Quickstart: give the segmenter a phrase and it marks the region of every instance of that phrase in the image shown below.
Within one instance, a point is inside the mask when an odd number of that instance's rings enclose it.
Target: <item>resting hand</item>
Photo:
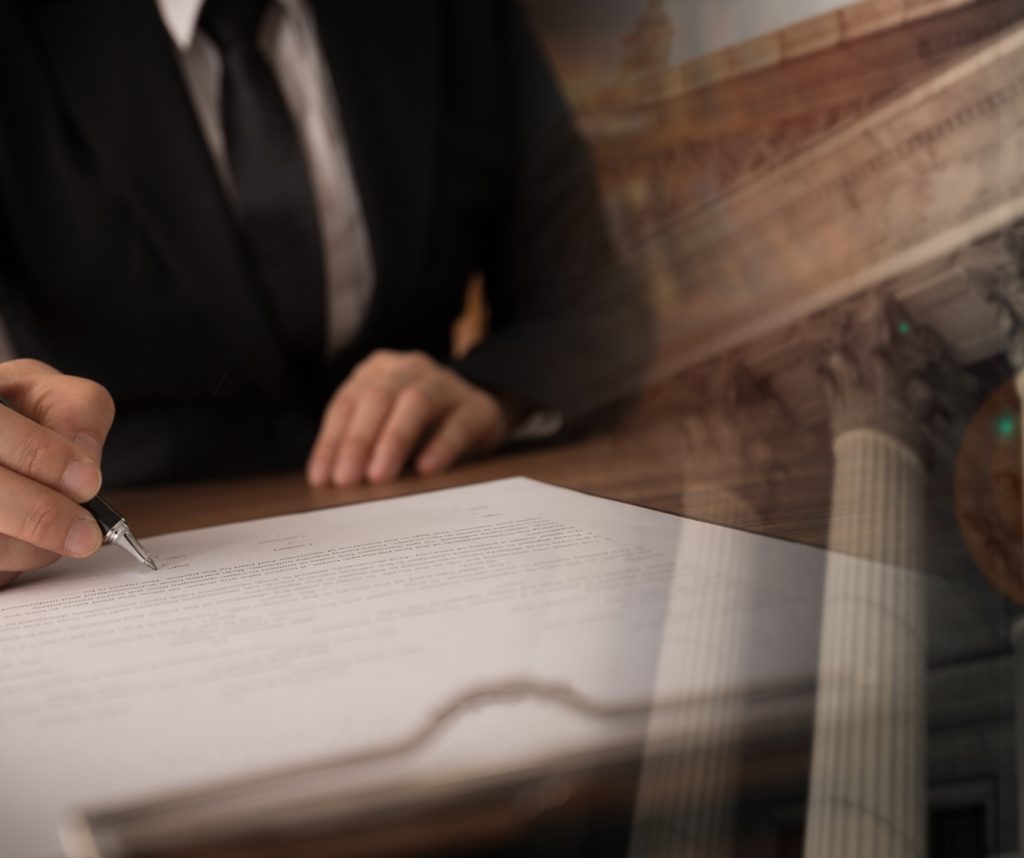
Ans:
[[[334,394],[324,413],[316,440],[307,463],[307,478],[311,485],[351,485],[364,480],[376,483],[394,479],[413,456],[415,469],[422,474],[444,470],[462,457],[495,448],[504,440],[507,430],[505,414],[497,399],[421,352],[375,351],[360,363]]]
[[[93,382],[63,374],[35,360],[13,360],[0,363],[0,392],[15,410],[0,406],[0,588],[11,582],[19,573],[52,563],[60,555],[82,557],[94,553],[102,543],[102,535],[93,517],[77,503],[95,497],[101,485],[100,464],[102,447],[114,417],[114,405],[106,389]]]

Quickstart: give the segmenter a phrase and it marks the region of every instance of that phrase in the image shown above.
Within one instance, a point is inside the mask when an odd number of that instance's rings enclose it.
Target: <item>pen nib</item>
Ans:
[[[125,527],[111,542],[133,556],[140,562],[144,564],[152,570],[157,571],[157,565],[151,554],[147,551],[130,531]]]

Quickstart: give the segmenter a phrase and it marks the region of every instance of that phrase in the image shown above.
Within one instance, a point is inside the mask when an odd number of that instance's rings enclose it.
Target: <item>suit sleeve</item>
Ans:
[[[483,272],[491,315],[489,333],[483,343],[455,365],[465,376],[481,386],[530,408],[559,412],[565,432],[572,432],[618,409],[638,388],[652,350],[652,318],[640,280],[616,255],[605,222],[588,153],[545,60],[518,6],[507,2],[498,7],[496,62],[503,63],[509,109],[510,158],[484,257]]]

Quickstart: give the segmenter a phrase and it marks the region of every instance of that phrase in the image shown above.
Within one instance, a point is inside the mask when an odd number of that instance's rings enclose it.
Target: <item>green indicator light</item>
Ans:
[[[909,334],[911,330],[911,326],[909,322],[905,320],[901,320],[897,325],[897,330],[900,335],[905,335]]]
[[[1015,415],[1007,413],[999,416],[996,421],[996,432],[998,437],[1002,439],[1008,439],[1014,437],[1017,431],[1017,419]]]

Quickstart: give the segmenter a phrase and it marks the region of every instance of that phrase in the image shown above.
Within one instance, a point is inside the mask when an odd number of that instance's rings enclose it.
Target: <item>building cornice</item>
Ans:
[[[702,361],[870,288],[904,276],[1024,217],[1024,174],[1018,173],[1015,141],[1024,135],[1024,116],[1018,108],[1024,95],[1024,26],[1017,25],[954,65],[775,168],[662,228],[636,255],[661,290],[660,305],[679,307],[679,317],[665,319],[673,331],[674,369]]]
[[[977,4],[984,0],[862,0],[754,39],[686,61],[669,69],[630,74],[580,104],[583,112],[604,111],[623,105],[635,108],[653,102],[680,97],[750,73],[767,69],[917,21],[960,8]]]

